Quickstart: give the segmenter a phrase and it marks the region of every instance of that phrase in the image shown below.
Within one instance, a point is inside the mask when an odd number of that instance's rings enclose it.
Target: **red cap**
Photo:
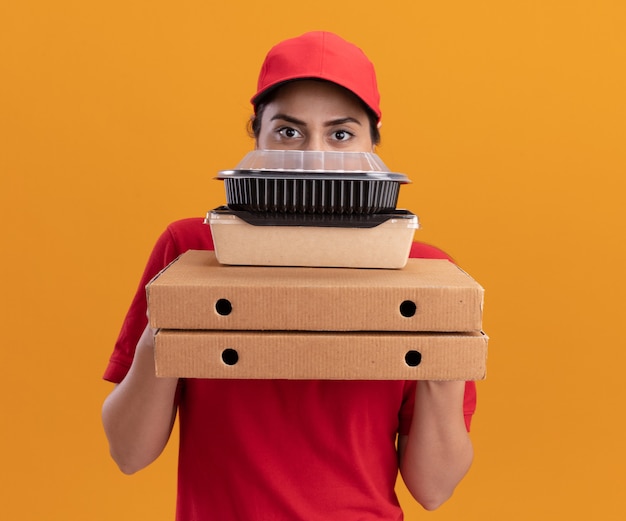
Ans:
[[[332,33],[317,31],[306,33],[298,37],[282,41],[273,47],[267,54],[259,75],[257,92],[251,100],[254,106],[261,95],[282,83],[298,79],[314,78],[326,80],[337,84],[355,93],[381,120],[380,99],[374,66],[361,49]]]

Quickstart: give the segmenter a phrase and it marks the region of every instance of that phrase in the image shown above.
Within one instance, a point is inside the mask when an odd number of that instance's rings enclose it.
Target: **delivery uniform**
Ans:
[[[262,521],[358,521],[402,520],[403,516],[394,491],[398,468],[395,440],[398,434],[408,434],[412,416],[416,383],[411,381],[259,380],[180,379],[178,398],[180,437],[178,481],[177,520]],[[149,280],[178,256],[188,250],[214,250],[210,229],[199,217],[172,223],[156,242],[103,378],[118,383],[123,380],[131,365],[136,345],[147,323],[145,287]],[[410,256],[421,258],[448,258],[445,253],[429,245],[414,242]],[[474,382],[467,382],[464,404],[465,423],[468,430],[476,401]]]

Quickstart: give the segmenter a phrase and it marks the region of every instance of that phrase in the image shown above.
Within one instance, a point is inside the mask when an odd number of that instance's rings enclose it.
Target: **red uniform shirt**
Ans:
[[[257,521],[327,521],[333,519],[345,521],[399,520],[403,518],[394,490],[398,467],[395,443],[397,434],[407,434],[411,423],[416,382],[400,381],[359,381],[225,380],[185,379],[180,382],[179,407],[180,436],[177,513],[177,520]],[[179,255],[190,249],[214,249],[210,229],[198,218],[174,222],[161,236],[152,252],[103,378],[120,383],[130,367],[137,342],[147,323],[145,286],[150,279]],[[427,244],[413,243],[410,257],[449,258],[444,252]],[[474,382],[467,382],[464,410],[468,430],[476,401]]]

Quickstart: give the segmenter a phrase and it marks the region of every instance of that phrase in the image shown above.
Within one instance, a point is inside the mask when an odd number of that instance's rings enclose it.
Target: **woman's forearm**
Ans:
[[[451,496],[455,488],[470,468],[473,457],[473,447],[465,426],[463,411],[463,402],[465,382],[443,382],[419,381],[417,387],[415,407],[410,433],[399,440],[400,468],[405,484],[417,501],[428,510],[436,509]]]
[[[111,455],[123,472],[130,474],[143,468],[156,459],[167,444],[174,423],[176,412],[175,397],[178,380],[174,378],[157,378],[155,374],[154,357],[154,333],[148,326],[144,332],[137,346],[134,361],[125,379],[114,388],[103,404],[102,413],[103,424],[109,443]]]

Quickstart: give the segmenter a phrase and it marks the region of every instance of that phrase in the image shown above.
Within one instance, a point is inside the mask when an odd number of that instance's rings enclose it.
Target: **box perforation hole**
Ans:
[[[417,306],[415,302],[410,300],[404,300],[400,305],[399,309],[402,316],[409,318],[415,315],[417,310]]]
[[[231,302],[227,299],[222,298],[217,300],[215,304],[215,308],[216,312],[220,315],[225,316],[229,315],[232,311],[232,306]]]
[[[231,366],[235,365],[238,361],[239,357],[238,353],[235,349],[227,348],[222,352],[221,357],[224,364]]]
[[[420,352],[416,350],[410,350],[406,353],[405,358],[405,363],[410,367],[417,367],[421,362],[421,360],[422,356]]]

